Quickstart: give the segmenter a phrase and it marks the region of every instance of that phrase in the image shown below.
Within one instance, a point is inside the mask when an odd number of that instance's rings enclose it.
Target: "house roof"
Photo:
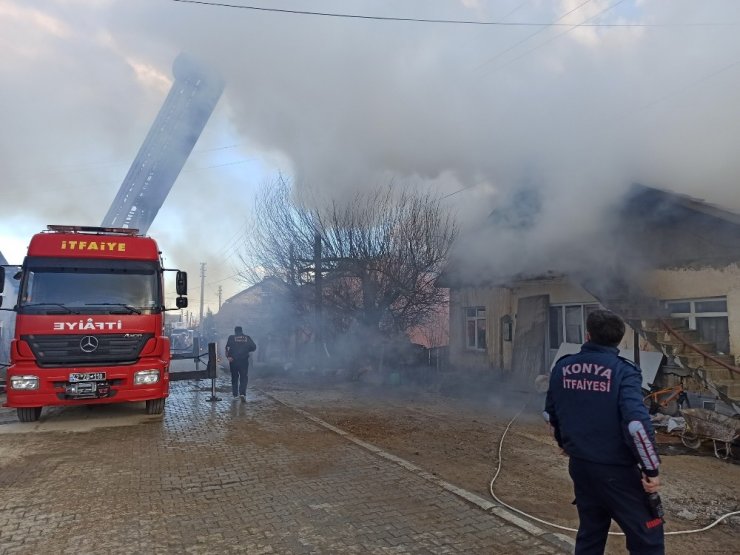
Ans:
[[[589,234],[574,238],[557,252],[527,248],[528,231],[534,229],[542,212],[542,199],[536,192],[524,191],[515,196],[513,202],[494,210],[473,234],[487,236],[489,240],[477,241],[484,246],[471,257],[467,251],[469,244],[463,236],[454,247],[447,266],[437,281],[439,287],[493,286],[531,279],[551,279],[565,273],[564,268],[587,270],[587,266],[596,260],[623,268],[632,266],[660,268],[725,264],[740,261],[740,215],[693,197],[635,183],[619,202],[606,211],[598,229]]]
[[[740,225],[740,215],[717,206],[704,200],[687,195],[664,190],[635,183],[626,197],[626,208],[631,209],[637,209],[641,206],[645,209],[655,209],[656,205],[661,205],[665,207],[682,208],[687,211],[704,214],[710,217],[736,225]]]
[[[265,290],[282,292],[287,290],[287,286],[279,279],[275,277],[268,277],[255,284],[239,292],[225,300],[223,304],[246,302],[248,299],[257,294],[262,294]]]

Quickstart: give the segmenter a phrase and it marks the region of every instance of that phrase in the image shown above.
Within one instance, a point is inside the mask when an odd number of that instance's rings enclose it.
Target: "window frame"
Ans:
[[[673,299],[663,301],[666,308],[670,309],[670,304],[685,303],[690,303],[690,312],[671,312],[671,318],[686,319],[689,325],[689,329],[696,330],[696,318],[721,317],[725,317],[729,318],[727,307],[727,296],[721,296],[719,297],[693,298],[691,299]],[[696,303],[705,302],[711,302],[714,301],[725,301],[725,312],[696,312]]]
[[[700,330],[696,321],[705,318],[723,318],[727,320],[728,333],[721,344],[714,339],[718,352],[731,351],[731,338],[729,332],[729,313],[727,300],[727,296],[718,296],[714,297],[707,297],[683,299],[672,299],[663,301],[663,305],[667,310],[671,310],[670,304],[689,303],[689,312],[670,312],[671,318],[682,319],[687,321],[689,329],[695,331]],[[696,312],[696,304],[704,302],[716,302],[723,301],[725,305],[725,311],[701,312]],[[726,342],[727,349],[720,349],[724,346],[725,338]],[[712,340],[703,338],[702,340],[710,341]]]
[[[586,320],[588,315],[591,311],[603,308],[598,302],[566,302],[550,304],[548,308],[548,345],[549,349],[554,351],[558,349],[562,343],[576,343],[581,344],[585,342],[586,328]],[[568,309],[575,307],[579,308],[580,317],[579,326],[580,341],[568,341],[568,324],[566,316]],[[552,315],[553,309],[556,309],[560,321],[558,326],[560,342],[557,346],[553,346],[552,327]]]
[[[480,352],[485,352],[489,349],[487,348],[488,338],[487,311],[485,306],[475,305],[477,306],[467,306],[463,307],[464,319],[464,327],[465,349],[469,351]],[[473,323],[474,334],[473,335],[474,343],[472,346],[470,340],[469,327],[469,323]],[[480,346],[479,341],[481,330],[483,333],[483,346]],[[474,315],[470,316],[470,311],[474,311]],[[482,331],[479,325],[482,321]]]

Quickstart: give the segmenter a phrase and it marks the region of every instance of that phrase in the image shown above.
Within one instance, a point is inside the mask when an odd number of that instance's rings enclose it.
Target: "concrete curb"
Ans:
[[[366,442],[339,428],[328,423],[308,412],[292,405],[258,388],[260,393],[322,427],[342,437],[377,456],[387,460],[436,485],[469,503],[517,527],[531,535],[549,543],[566,552],[572,553],[576,542],[570,537],[543,529],[497,503],[488,500],[443,480],[408,461],[402,458],[387,452],[372,444]]]

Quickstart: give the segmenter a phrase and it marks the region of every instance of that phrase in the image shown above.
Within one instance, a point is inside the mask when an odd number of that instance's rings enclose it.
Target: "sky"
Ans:
[[[10,263],[20,263],[31,235],[49,224],[99,225],[172,85],[172,62],[181,51],[196,56],[224,77],[225,91],[149,232],[161,244],[167,266],[189,271],[191,310],[198,310],[200,263],[206,263],[204,303],[215,312],[220,288],[223,301],[240,290],[237,253],[249,228],[256,192],[279,174],[335,197],[386,184],[429,188],[443,197],[464,226],[473,226],[519,189],[535,186],[542,194],[544,212],[528,239],[565,243],[599,226],[599,212],[635,182],[683,193],[740,212],[738,193],[740,116],[736,100],[740,91],[740,2],[729,0],[503,0],[232,0],[231,6],[426,20],[437,22],[338,17],[247,9],[172,0],[0,0],[0,249]]]

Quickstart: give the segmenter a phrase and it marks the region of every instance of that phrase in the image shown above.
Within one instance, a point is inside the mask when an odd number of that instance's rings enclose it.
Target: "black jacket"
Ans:
[[[249,354],[256,350],[256,345],[250,336],[243,334],[239,335],[230,335],[227,340],[225,351],[227,357],[231,357],[240,362],[249,360]]]
[[[600,464],[631,465],[640,464],[647,476],[657,476],[660,461],[655,446],[654,432],[647,409],[643,403],[641,370],[631,362],[619,356],[619,349],[586,342],[579,353],[565,356],[558,360],[552,371],[546,400],[545,413],[554,431],[557,442],[569,456]]]

